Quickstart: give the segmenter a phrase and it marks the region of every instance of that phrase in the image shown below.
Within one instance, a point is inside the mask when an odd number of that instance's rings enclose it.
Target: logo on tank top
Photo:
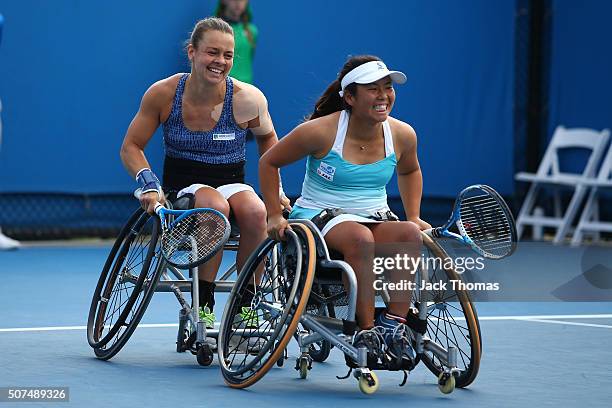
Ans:
[[[333,181],[334,176],[336,169],[336,168],[332,166],[325,163],[321,162],[319,167],[317,170],[317,174],[323,178],[329,181]]]
[[[221,141],[234,140],[235,138],[235,133],[213,133],[213,140]]]

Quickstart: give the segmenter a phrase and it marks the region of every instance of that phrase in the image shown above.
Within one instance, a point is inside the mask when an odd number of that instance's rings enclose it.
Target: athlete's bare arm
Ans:
[[[129,174],[135,177],[136,173],[143,168],[151,168],[144,154],[144,150],[149,141],[159,126],[167,117],[171,108],[174,95],[176,88],[177,76],[173,76],[159,81],[153,84],[145,93],[142,98],[139,110],[130,123],[122,144],[120,154],[121,159]]]
[[[398,187],[407,220],[415,222],[421,229],[432,228],[429,224],[420,219],[420,209],[423,185],[422,175],[417,155],[417,137],[413,128],[408,124],[390,117],[389,119],[394,137],[394,142],[397,158]]]
[[[168,116],[172,106],[172,102],[179,76],[175,75],[155,83],[146,91],[142,98],[140,107],[129,126],[120,150],[120,156],[123,164],[131,176],[135,177],[137,172],[144,168],[151,168],[144,153],[144,149],[159,126]],[[159,195],[155,192],[149,192],[140,197],[141,206],[151,214],[157,201],[164,203],[165,199],[163,192]]]

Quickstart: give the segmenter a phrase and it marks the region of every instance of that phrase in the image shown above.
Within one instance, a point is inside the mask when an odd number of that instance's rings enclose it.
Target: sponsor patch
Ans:
[[[333,181],[334,176],[336,169],[336,168],[325,163],[321,162],[319,167],[317,170],[317,174],[325,179],[329,181]]]
[[[214,133],[213,136],[213,140],[225,141],[228,140],[234,140],[235,138],[235,133]]]

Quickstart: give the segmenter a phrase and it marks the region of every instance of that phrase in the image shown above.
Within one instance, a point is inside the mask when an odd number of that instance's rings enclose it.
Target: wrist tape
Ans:
[[[136,178],[142,194],[149,192],[156,191],[161,197],[161,185],[156,175],[148,168],[143,168],[137,173]]]

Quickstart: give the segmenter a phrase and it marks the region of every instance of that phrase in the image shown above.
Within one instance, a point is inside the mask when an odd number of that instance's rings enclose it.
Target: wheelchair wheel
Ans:
[[[226,305],[221,324],[218,341],[218,353],[221,370],[225,381],[231,388],[246,388],[261,379],[269,369],[283,357],[285,348],[295,332],[300,319],[306,308],[314,276],[314,268],[316,259],[314,238],[310,229],[302,224],[291,224],[293,231],[287,231],[287,241],[283,243],[267,240],[249,257],[234,286]],[[254,293],[250,292],[247,285],[254,283],[256,272],[263,269],[261,281]]]
[[[331,343],[327,340],[322,340],[322,341],[312,344],[309,347],[308,353],[312,358],[315,361],[320,363],[326,361],[330,354],[331,350]]]
[[[430,339],[446,348],[452,346],[456,347],[458,352],[457,365],[461,372],[455,378],[457,387],[466,387],[474,381],[479,369],[482,346],[479,324],[474,306],[471,301],[468,292],[463,290],[454,290],[449,280],[460,280],[460,275],[451,268],[441,267],[449,256],[440,245],[428,236],[423,233],[423,241],[425,248],[425,258],[438,259],[443,262],[429,263],[429,282],[447,282],[447,290],[420,291],[420,299],[414,300],[427,302],[428,309],[427,324],[427,335]],[[442,362],[431,352],[425,352],[421,358],[430,371],[438,377],[443,371]],[[421,280],[421,276],[417,276],[417,282]]]
[[[89,344],[93,347],[96,355],[102,359],[108,359],[115,355],[130,337],[148,304],[145,300],[151,280],[161,267],[161,257],[155,256],[158,234],[158,223],[156,218],[150,216],[140,208],[133,214],[120,233],[108,257],[94,293],[90,309],[87,328]]]

